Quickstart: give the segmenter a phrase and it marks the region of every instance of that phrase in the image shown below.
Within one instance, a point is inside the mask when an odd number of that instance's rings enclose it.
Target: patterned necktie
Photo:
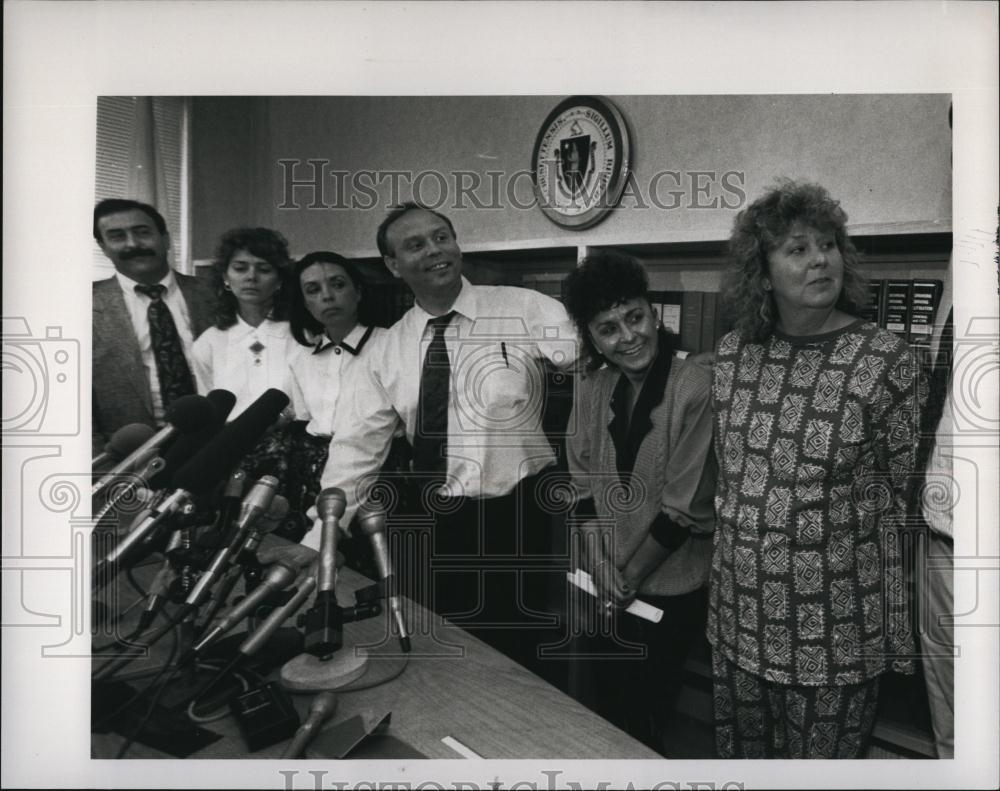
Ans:
[[[155,285],[135,285],[135,291],[150,298],[147,315],[151,338],[151,344],[156,364],[160,390],[164,409],[168,408],[171,403],[178,398],[195,392],[191,370],[184,354],[182,342],[170,311],[162,297],[167,288],[159,283]]]
[[[456,312],[452,311],[442,316],[430,319],[427,324],[433,327],[434,334],[424,358],[420,381],[416,423],[413,444],[413,468],[414,472],[435,473],[442,483],[447,464],[445,456],[448,428],[448,407],[451,369],[444,337],[445,330]]]

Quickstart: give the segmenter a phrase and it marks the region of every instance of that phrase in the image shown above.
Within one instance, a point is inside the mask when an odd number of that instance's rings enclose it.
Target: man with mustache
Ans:
[[[92,438],[94,456],[101,451],[110,436],[120,427],[134,422],[160,427],[169,404],[178,397],[195,392],[189,363],[192,341],[211,324],[214,312],[214,298],[210,288],[194,278],[173,271],[167,262],[170,242],[164,218],[150,205],[127,199],[104,199],[94,207],[93,236],[117,271],[113,277],[93,283]]]

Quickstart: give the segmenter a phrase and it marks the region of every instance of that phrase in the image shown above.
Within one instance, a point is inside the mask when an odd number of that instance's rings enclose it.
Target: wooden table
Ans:
[[[534,674],[470,634],[407,602],[408,612],[438,625],[432,633],[449,644],[446,656],[432,635],[418,631],[412,638],[413,650],[405,671],[395,680],[370,690],[338,694],[337,710],[328,727],[363,712],[392,713],[390,733],[430,758],[462,758],[441,739],[451,737],[486,759],[658,759],[662,757]],[[396,640],[386,640],[389,619],[385,611],[381,616],[344,626],[345,645],[377,645],[366,676],[360,683],[376,674],[388,676],[402,662]],[[286,742],[249,754],[232,716],[204,725],[224,738],[194,754],[195,758],[279,758]],[[343,606],[354,604],[352,592],[370,582],[349,569],[340,570],[337,596]],[[92,734],[92,757],[113,757],[124,740],[119,735]],[[129,750],[126,757],[145,758],[168,756],[137,742]],[[298,693],[292,697],[303,722],[314,695]],[[136,660],[127,670],[141,670],[144,662],[156,662],[158,644],[151,660]],[[380,659],[379,652],[388,652],[395,656]]]

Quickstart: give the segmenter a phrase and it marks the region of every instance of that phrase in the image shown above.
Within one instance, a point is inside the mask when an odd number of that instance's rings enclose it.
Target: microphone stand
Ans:
[[[225,602],[239,577],[240,566],[233,561],[251,559],[259,566],[256,550],[265,533],[275,528],[287,511],[287,501],[276,494],[277,480],[271,476],[263,476],[241,502],[237,498],[242,486],[242,473],[236,473],[230,477],[230,484],[213,531],[214,536],[221,536],[221,541],[211,541],[219,547],[208,561],[203,542],[196,541],[190,530],[177,530],[166,556],[181,565],[180,573],[170,587],[171,600],[181,605],[171,615],[167,624],[149,636],[145,644],[147,649],[175,627],[181,629],[182,660],[177,666],[183,666],[205,647],[204,642],[194,645],[195,635],[204,629]],[[106,679],[132,661],[133,656],[120,656],[98,669],[95,679]],[[252,601],[257,602],[266,599],[269,591],[274,598],[270,601],[289,601],[283,590],[271,591],[276,583],[272,580],[270,587]],[[210,615],[198,627],[197,622],[198,609],[209,601]],[[286,569],[284,575],[278,575],[282,588],[287,586],[291,572]],[[300,646],[295,630],[290,630],[296,636],[295,645]],[[193,682],[194,665],[191,664]]]
[[[200,637],[206,633],[221,610],[228,601],[233,590],[242,578],[244,585],[244,597],[249,597],[259,586],[265,574],[265,566],[260,562],[256,550],[265,534],[257,527],[250,535],[235,556],[235,560],[220,583],[213,591],[205,614],[199,621],[196,632]],[[247,614],[251,625],[262,609],[269,613],[273,608],[287,603],[293,593],[286,589],[278,589],[271,592],[260,601],[255,612]]]
[[[354,607],[340,607],[332,590],[318,593],[313,607],[299,618],[298,627],[304,629],[306,643],[305,652],[284,664],[280,674],[282,686],[293,692],[318,692],[337,689],[351,683],[366,672],[370,658],[366,651],[343,639],[342,625],[382,615],[382,607],[378,600],[360,601],[356,595]]]
[[[317,510],[322,522],[322,529],[315,602],[300,620],[299,626],[305,629],[305,653],[287,662],[281,669],[281,682],[285,688],[295,692],[315,692],[340,688],[360,677],[367,669],[369,659],[367,652],[348,643],[344,651],[343,624],[381,615],[382,609],[379,601],[359,601],[355,596],[355,606],[342,608],[336,599],[336,553],[340,519],[346,509],[346,497],[341,489],[329,488],[321,492],[317,500]]]
[[[176,627],[181,629],[182,649],[193,643],[193,626],[189,623],[185,624],[193,613],[183,611],[183,606],[194,584],[198,569],[204,565],[201,554],[193,545],[192,533],[196,514],[193,510],[172,517],[180,521],[171,534],[164,556],[173,578],[163,591],[151,591],[151,595],[159,599],[150,602],[140,618],[137,630],[128,636],[128,641],[120,640],[113,645],[125,649],[136,647],[137,651],[123,651],[96,670],[93,677],[96,682],[106,680],[139,657],[147,656],[150,648]],[[149,634],[145,641],[139,644],[130,642],[142,634],[152,623],[160,605],[164,599],[174,604],[182,604],[182,611],[177,611],[169,618],[167,623]]]
[[[203,704],[213,708],[232,696],[232,690],[223,688],[220,695],[219,687],[231,675],[252,661],[253,657],[278,633],[288,632],[280,626],[298,611],[315,589],[316,583],[314,577],[306,577],[289,600],[281,606],[273,610],[256,630],[245,635],[238,647],[226,664],[215,673],[209,681],[201,686],[192,694],[185,697],[176,705]],[[190,651],[181,661],[188,662],[198,655],[196,645],[195,650]],[[206,704],[207,695],[214,692],[215,696]]]
[[[130,640],[142,633],[151,625],[165,599],[181,607],[172,613],[167,624],[150,635],[143,646],[147,650],[175,627],[180,628],[181,644],[185,654],[194,642],[194,617],[200,604],[207,598],[208,590],[217,578],[210,573],[218,571],[228,558],[228,553],[224,550],[217,552],[210,565],[207,558],[208,549],[195,535],[197,511],[189,500],[187,508],[166,517],[176,523],[164,552],[167,567],[161,573],[173,578],[169,585],[161,585],[162,579],[156,579],[136,631],[129,636]],[[223,541],[235,541],[236,529],[230,525],[238,509],[245,475],[237,470],[227,480],[217,518],[209,529],[217,536],[221,533]],[[98,669],[94,677],[99,680],[109,677],[134,659],[136,655],[122,655]],[[116,641],[116,645],[121,646],[123,641]]]

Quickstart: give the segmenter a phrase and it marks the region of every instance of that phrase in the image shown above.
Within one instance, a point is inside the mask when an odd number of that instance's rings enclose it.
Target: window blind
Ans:
[[[152,104],[156,150],[165,184],[166,204],[156,207],[164,217],[171,239],[170,264],[182,272],[188,271],[189,266],[180,249],[182,237],[182,190],[186,188],[182,178],[183,159],[186,155],[183,132],[185,101],[182,97],[153,97]],[[102,96],[97,99],[95,202],[107,198],[135,198],[128,194],[130,158],[135,130],[136,97]],[[93,279],[103,279],[113,274],[114,269],[95,242],[93,260],[94,264]]]

